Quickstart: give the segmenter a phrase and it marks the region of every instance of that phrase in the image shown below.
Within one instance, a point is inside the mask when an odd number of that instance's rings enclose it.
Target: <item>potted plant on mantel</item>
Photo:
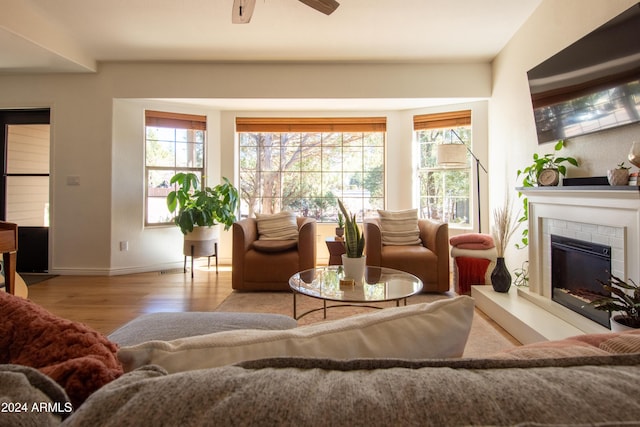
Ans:
[[[346,279],[352,279],[356,282],[361,282],[364,275],[366,256],[363,255],[365,243],[365,239],[363,234],[356,223],[356,218],[355,214],[350,214],[345,207],[342,201],[338,200],[339,207],[344,217],[345,222],[344,231],[344,243],[346,253],[341,255]]]
[[[174,218],[174,222],[184,235],[184,244],[183,251],[184,255],[197,257],[202,256],[209,256],[214,253],[213,246],[215,239],[215,232],[212,227],[218,224],[223,224],[226,232],[236,220],[235,213],[237,209],[239,198],[237,189],[231,184],[227,178],[223,178],[224,182],[214,187],[204,187],[199,190],[199,180],[197,174],[179,172],[170,179],[170,185],[177,185],[176,189],[168,193],[166,201],[169,212],[177,212]]]
[[[578,161],[572,157],[563,157],[557,156],[558,152],[564,148],[565,144],[564,140],[559,140],[554,147],[554,152],[541,155],[533,153],[533,163],[523,169],[517,170],[517,178],[522,177],[522,187],[549,186],[555,186],[559,184],[559,179],[560,175],[565,176],[567,171],[565,163],[578,167]],[[526,223],[528,220],[528,197],[522,197],[522,192],[517,193],[522,199],[522,214],[517,223]],[[517,249],[522,249],[528,245],[528,226],[523,228],[520,244],[516,244]]]
[[[627,186],[629,179],[629,171],[630,167],[625,167],[624,162],[619,163],[615,169],[608,169],[607,174],[608,181],[611,186]]]
[[[563,163],[568,163],[574,166],[578,166],[577,160],[572,157],[561,157],[556,155],[565,145],[564,140],[559,140],[554,147],[554,152],[541,155],[533,153],[533,163],[522,170],[517,170],[517,176],[523,175],[523,187],[531,187],[535,185],[542,186],[554,186],[558,185],[560,175],[566,175],[566,167]]]
[[[612,274],[606,283],[599,280],[604,290],[610,294],[610,296],[599,298],[590,303],[595,309],[609,312],[612,331],[617,332],[625,330],[640,328],[640,287],[630,279],[628,284]]]

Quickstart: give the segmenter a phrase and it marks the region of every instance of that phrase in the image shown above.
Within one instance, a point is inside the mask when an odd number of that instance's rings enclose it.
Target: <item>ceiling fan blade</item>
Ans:
[[[234,0],[233,4],[232,17],[232,23],[237,24],[242,24],[249,23],[251,19],[254,9],[256,0]]]
[[[299,1],[312,8],[327,15],[329,15],[337,9],[340,4],[335,0],[299,0]]]

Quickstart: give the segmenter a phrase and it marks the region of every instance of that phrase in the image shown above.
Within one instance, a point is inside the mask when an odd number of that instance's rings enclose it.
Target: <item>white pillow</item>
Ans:
[[[418,220],[417,209],[409,209],[411,210],[393,211],[379,210],[381,232],[383,245],[421,245],[420,232],[418,225]]]
[[[276,214],[262,214],[256,213],[257,227],[260,240],[297,240],[298,236],[298,228],[295,214],[287,211],[283,211]]]
[[[167,341],[151,341],[134,346],[121,348],[117,355],[127,372],[145,365],[154,364],[161,366],[171,373],[222,366],[243,361],[274,357],[304,357],[342,359],[371,358],[392,358],[415,359],[461,357],[470,331],[474,310],[474,300],[466,295],[429,303],[389,308],[333,321],[318,323],[287,330],[236,330]]]

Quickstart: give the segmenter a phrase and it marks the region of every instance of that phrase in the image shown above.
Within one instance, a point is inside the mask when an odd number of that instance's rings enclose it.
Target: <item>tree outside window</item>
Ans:
[[[415,131],[420,156],[418,174],[420,208],[420,216],[465,227],[471,225],[470,207],[471,203],[470,182],[471,171],[469,154],[467,151],[467,162],[465,166],[456,168],[438,166],[436,153],[438,144],[447,143],[460,143],[451,128],[439,128]],[[452,128],[468,146],[470,145],[471,127],[467,126]]]
[[[361,218],[368,213],[384,207],[384,158],[385,132],[239,132],[241,217],[252,217],[256,213],[276,213],[284,210],[294,212],[298,215],[315,218],[320,222],[336,222],[338,213],[337,198],[341,199],[350,210]]]
[[[146,111],[145,142],[145,170],[146,194],[145,225],[152,225],[170,224],[174,214],[168,211],[166,203],[166,195],[175,188],[169,186],[170,178],[178,172],[193,172],[202,179],[205,167],[204,158],[206,135],[206,117],[174,113],[151,111]]]

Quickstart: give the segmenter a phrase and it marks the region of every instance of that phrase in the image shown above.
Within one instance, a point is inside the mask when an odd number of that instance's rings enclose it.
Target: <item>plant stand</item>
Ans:
[[[184,273],[188,272],[187,271],[187,257],[190,256],[191,258],[191,278],[195,277],[194,276],[194,258],[202,257],[203,256],[207,256],[208,260],[208,268],[210,268],[210,260],[212,256],[215,257],[216,269],[216,274],[218,274],[218,245],[217,241],[213,241],[213,252],[206,255],[203,255],[200,251],[201,248],[197,248],[197,241],[190,241],[189,243],[185,242],[185,246],[184,265]],[[187,247],[189,250],[189,255],[187,255]]]

